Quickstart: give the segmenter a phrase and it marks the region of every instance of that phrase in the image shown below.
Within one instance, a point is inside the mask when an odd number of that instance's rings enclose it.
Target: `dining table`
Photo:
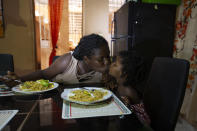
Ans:
[[[137,118],[132,110],[130,114],[124,115],[112,115],[102,116],[86,117],[66,119],[62,119],[62,110],[64,101],[61,97],[62,92],[66,89],[78,88],[83,87],[99,87],[101,88],[105,86],[101,83],[93,83],[89,84],[79,84],[67,85],[59,84],[58,88],[46,92],[31,94],[27,94],[17,93],[13,95],[9,96],[4,96],[0,97],[0,110],[16,110],[18,111],[14,117],[6,124],[2,131],[124,131],[128,130],[133,131],[142,131],[148,130]],[[117,94],[117,98],[119,98]]]

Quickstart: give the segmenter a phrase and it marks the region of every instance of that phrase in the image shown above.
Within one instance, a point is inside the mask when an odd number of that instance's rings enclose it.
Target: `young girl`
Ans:
[[[145,110],[144,105],[142,101],[142,94],[139,90],[138,86],[144,80],[145,76],[145,70],[144,63],[142,57],[138,56],[136,52],[134,51],[123,51],[119,53],[114,62],[112,63],[110,67],[109,74],[115,78],[117,83],[118,87],[117,91],[126,105],[133,110],[136,115],[140,121],[144,124],[150,124],[150,120]]]

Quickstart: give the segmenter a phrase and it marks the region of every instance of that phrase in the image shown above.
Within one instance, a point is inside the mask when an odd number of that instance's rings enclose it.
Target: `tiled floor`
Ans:
[[[191,124],[197,129],[197,122],[192,122]]]
[[[177,124],[175,130],[176,131],[197,131],[197,122],[195,126],[192,124],[191,124],[187,121],[181,117],[180,116],[177,122]]]
[[[51,50],[50,48],[41,48],[41,69],[44,69],[48,67],[49,63],[49,58]]]

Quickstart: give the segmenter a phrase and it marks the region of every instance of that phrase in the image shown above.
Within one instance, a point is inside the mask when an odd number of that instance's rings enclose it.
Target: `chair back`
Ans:
[[[8,70],[12,72],[14,72],[14,66],[13,55],[9,54],[0,54],[0,75],[6,75]]]
[[[181,59],[172,58],[160,57],[156,57],[153,62],[152,66],[147,83],[147,86],[144,91],[144,99],[143,97],[145,108],[150,117],[151,121],[151,127],[156,131],[173,131],[175,127],[181,107],[185,93],[186,86],[188,78],[189,68],[189,62],[185,60]]]

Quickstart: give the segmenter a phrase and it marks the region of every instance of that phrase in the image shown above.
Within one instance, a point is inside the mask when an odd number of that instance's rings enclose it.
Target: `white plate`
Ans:
[[[0,85],[0,97],[3,96],[10,96],[15,95],[11,92],[14,92],[9,88],[11,87],[7,87],[7,86],[3,84],[4,85]]]
[[[38,91],[25,91],[20,89],[20,85],[16,86],[12,88],[12,91],[19,93],[30,94],[41,93],[52,90],[58,87],[59,85],[60,84],[53,82],[49,82],[54,84],[54,87],[46,90]]]
[[[70,101],[69,96],[72,96],[73,95],[72,91],[77,90],[85,90],[83,88],[79,88],[69,89],[64,89],[64,91],[61,95],[61,98],[67,101],[76,103],[85,105],[89,105],[99,102],[104,101],[108,99],[112,96],[112,92],[108,90],[102,88],[94,87],[84,87],[84,88],[92,90],[91,89],[101,90],[99,91],[107,92],[107,93],[103,98],[103,99],[91,102],[84,102],[71,100]]]
[[[9,87],[4,84],[0,85],[0,92],[7,91],[11,90],[10,89]]]
[[[13,93],[8,93],[4,94],[0,93],[0,97],[8,96],[12,96],[16,94]]]

